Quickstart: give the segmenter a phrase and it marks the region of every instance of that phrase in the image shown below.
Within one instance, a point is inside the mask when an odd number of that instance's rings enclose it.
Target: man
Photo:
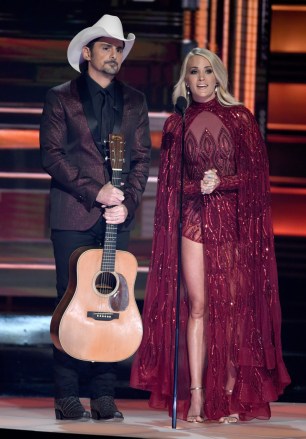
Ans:
[[[125,39],[120,18],[105,14],[98,22],[78,33],[69,44],[67,55],[70,65],[81,74],[77,78],[49,90],[47,94],[40,125],[40,138],[42,166],[51,177],[50,202],[50,227],[55,260],[58,302],[62,298],[67,288],[69,279],[69,258],[73,251],[82,246],[103,247],[106,224],[117,225],[117,250],[127,250],[130,232],[134,225],[135,210],[139,205],[148,179],[151,147],[147,103],[143,93],[116,79],[122,63],[131,50],[136,36],[130,33]],[[122,420],[123,416],[114,402],[116,376],[114,363],[89,362],[76,359],[53,346],[54,370],[55,413],[57,419],[89,419],[90,414],[79,401],[79,379],[88,376],[88,388],[92,416],[96,419],[107,420]],[[124,161],[120,188],[112,183],[107,147],[109,134],[115,132],[123,135],[125,142]]]

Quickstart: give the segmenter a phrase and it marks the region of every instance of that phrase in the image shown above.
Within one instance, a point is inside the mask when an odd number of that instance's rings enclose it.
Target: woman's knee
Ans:
[[[189,313],[192,318],[196,319],[200,319],[204,318],[207,312],[207,310],[204,302],[201,302],[197,301],[195,302],[191,302],[190,307],[190,311]]]

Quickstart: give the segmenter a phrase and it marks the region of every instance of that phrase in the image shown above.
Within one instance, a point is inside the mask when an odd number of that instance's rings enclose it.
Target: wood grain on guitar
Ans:
[[[133,355],[139,347],[143,333],[142,321],[134,294],[134,288],[138,266],[136,258],[130,253],[126,251],[116,250],[117,230],[117,225],[107,224],[103,251],[99,248],[82,247],[74,251],[70,259],[69,270],[69,282],[66,292],[53,313],[50,326],[51,339],[56,348],[65,352],[75,358],[86,361],[112,362],[121,361]],[[124,157],[124,141],[123,136],[110,134],[109,143],[110,157],[112,168],[112,185],[120,187],[122,168]]]

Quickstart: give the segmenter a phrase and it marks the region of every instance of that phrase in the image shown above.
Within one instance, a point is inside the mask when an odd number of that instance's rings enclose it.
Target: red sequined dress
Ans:
[[[268,419],[271,415],[269,402],[276,401],[290,381],[282,356],[281,335],[281,313],[278,291],[278,281],[272,228],[268,162],[266,148],[255,119],[251,112],[242,105],[226,107],[214,99],[207,103],[191,103],[185,114],[185,132],[182,233],[190,239],[204,244],[205,271],[207,275],[206,290],[209,312],[208,322],[204,333],[207,349],[207,363],[203,375],[204,397],[204,411],[206,418],[214,420],[231,413],[239,413],[240,420]],[[162,139],[151,260],[143,311],[144,335],[132,365],[130,386],[152,392],[148,404],[153,408],[167,408],[172,416],[174,377],[178,266],[178,245],[181,173],[182,117],[174,113],[165,122]],[[186,340],[186,332],[188,316],[188,296],[184,291],[180,298],[176,410],[178,418],[186,419],[190,403],[190,378]],[[221,180],[220,186],[210,195],[201,195],[200,183],[205,171],[215,167]],[[225,389],[230,367],[236,369],[236,379],[231,398],[231,411]]]

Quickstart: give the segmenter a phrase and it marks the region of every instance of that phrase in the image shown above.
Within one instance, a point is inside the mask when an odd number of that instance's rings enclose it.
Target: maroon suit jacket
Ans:
[[[95,201],[97,195],[102,186],[110,180],[104,158],[99,151],[96,140],[98,125],[94,113],[89,92],[84,78],[81,74],[78,78],[50,89],[47,93],[42,115],[40,127],[40,146],[42,166],[51,177],[50,202],[50,225],[51,229],[74,230],[86,230],[95,224],[101,214],[101,209]],[[131,230],[133,226],[135,211],[139,204],[147,182],[149,172],[151,145],[147,104],[144,94],[122,82],[116,81],[122,91],[122,122],[120,132],[124,135],[125,143],[125,159],[122,171],[123,190],[125,195],[124,203],[128,210],[128,216],[124,224],[118,226],[118,231]]]

